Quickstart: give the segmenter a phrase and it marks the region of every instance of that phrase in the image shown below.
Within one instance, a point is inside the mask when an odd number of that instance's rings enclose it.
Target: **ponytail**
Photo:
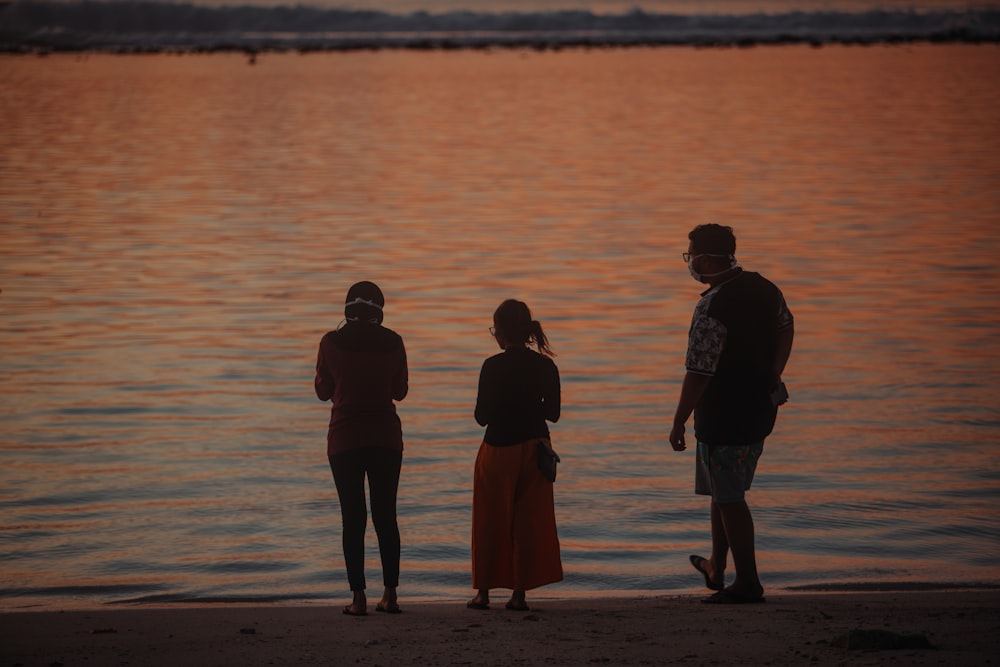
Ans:
[[[544,355],[550,357],[555,356],[555,354],[551,349],[541,324],[537,319],[530,322],[530,336],[529,340],[533,340],[538,348],[539,352]]]
[[[502,330],[508,342],[517,345],[527,345],[534,342],[541,354],[551,357],[556,355],[551,349],[540,322],[532,318],[529,308],[525,303],[514,299],[508,299],[501,304],[494,313],[494,323],[498,329]]]

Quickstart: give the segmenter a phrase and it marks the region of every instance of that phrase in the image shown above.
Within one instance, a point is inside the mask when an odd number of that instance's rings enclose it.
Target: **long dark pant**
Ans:
[[[366,588],[364,569],[364,540],[368,512],[365,499],[365,476],[367,475],[371,501],[372,520],[378,539],[384,586],[393,588],[398,586],[401,547],[396,512],[396,500],[403,452],[377,447],[363,447],[328,457],[340,501],[343,527],[342,538],[344,555],[351,591],[360,591]]]

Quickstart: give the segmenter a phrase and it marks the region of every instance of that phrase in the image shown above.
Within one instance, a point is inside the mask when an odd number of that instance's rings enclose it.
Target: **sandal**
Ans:
[[[716,583],[711,580],[706,570],[702,569],[701,565],[709,560],[697,555],[690,555],[689,559],[692,565],[697,571],[703,575],[706,587],[710,589],[710,590],[719,591],[723,590],[724,586],[723,584]]]
[[[701,601],[709,604],[756,604],[765,603],[766,600],[762,593],[754,595],[739,593],[728,589],[723,589]]]
[[[398,614],[402,613],[402,611],[397,603],[385,603],[379,602],[376,606],[376,611],[391,614]]]

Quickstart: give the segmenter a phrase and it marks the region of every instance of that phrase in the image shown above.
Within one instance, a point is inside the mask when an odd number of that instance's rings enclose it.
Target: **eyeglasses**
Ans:
[[[681,254],[682,259],[686,263],[690,262],[691,259],[702,256],[719,257],[730,257],[730,255],[724,254],[702,253],[696,253],[694,254],[686,252]]]
[[[496,335],[496,330],[494,326],[490,326],[489,329],[491,336],[495,337]]]

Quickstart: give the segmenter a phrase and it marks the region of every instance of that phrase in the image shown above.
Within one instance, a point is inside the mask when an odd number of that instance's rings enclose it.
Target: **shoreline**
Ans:
[[[0,612],[0,644],[6,664],[33,665],[109,664],[184,665],[354,664],[411,665],[443,664],[500,665],[658,664],[681,661],[684,665],[744,664],[883,665],[983,665],[994,661],[1000,642],[995,633],[1000,624],[1000,590],[995,588],[830,592],[776,590],[768,592],[765,605],[711,605],[700,602],[708,593],[646,596],[551,598],[529,596],[530,612],[504,610],[505,592],[497,590],[490,611],[467,610],[464,600],[402,603],[402,615],[375,614],[373,598],[366,617],[345,617],[339,604],[296,605],[247,603],[122,605],[96,610]]]
[[[1000,44],[1000,35],[971,36],[961,32],[945,31],[939,34],[902,36],[897,35],[827,38],[781,35],[770,37],[624,38],[516,38],[483,40],[442,37],[416,37],[391,40],[354,38],[305,40],[225,38],[207,42],[192,42],[184,39],[160,41],[156,38],[133,41],[126,39],[106,39],[99,37],[56,34],[15,41],[0,41],[0,54],[19,56],[47,56],[57,54],[86,55],[194,55],[235,54],[249,56],[253,65],[258,55],[296,53],[301,55],[393,51],[435,52],[504,50],[545,52],[659,48],[726,49],[764,47],[856,47],[930,45],[957,45],[984,46]]]
[[[334,607],[349,593],[308,596],[291,594],[195,596],[165,593],[100,600],[100,594],[92,591],[88,596],[51,596],[41,593],[0,597],[0,616],[15,613],[76,612],[100,611],[131,608],[139,609],[248,606],[271,607],[281,606],[296,607]],[[952,582],[917,580],[875,581],[858,580],[841,582],[834,581],[808,584],[772,585],[766,590],[784,595],[864,593],[996,591],[1000,597],[1000,581]],[[683,588],[650,590],[551,590],[547,587],[536,590],[533,600],[556,601],[667,598],[701,595],[701,589],[692,586]],[[429,595],[414,594],[400,596],[411,604],[452,604],[464,599],[461,593]],[[474,595],[475,591],[469,588],[468,596]]]

